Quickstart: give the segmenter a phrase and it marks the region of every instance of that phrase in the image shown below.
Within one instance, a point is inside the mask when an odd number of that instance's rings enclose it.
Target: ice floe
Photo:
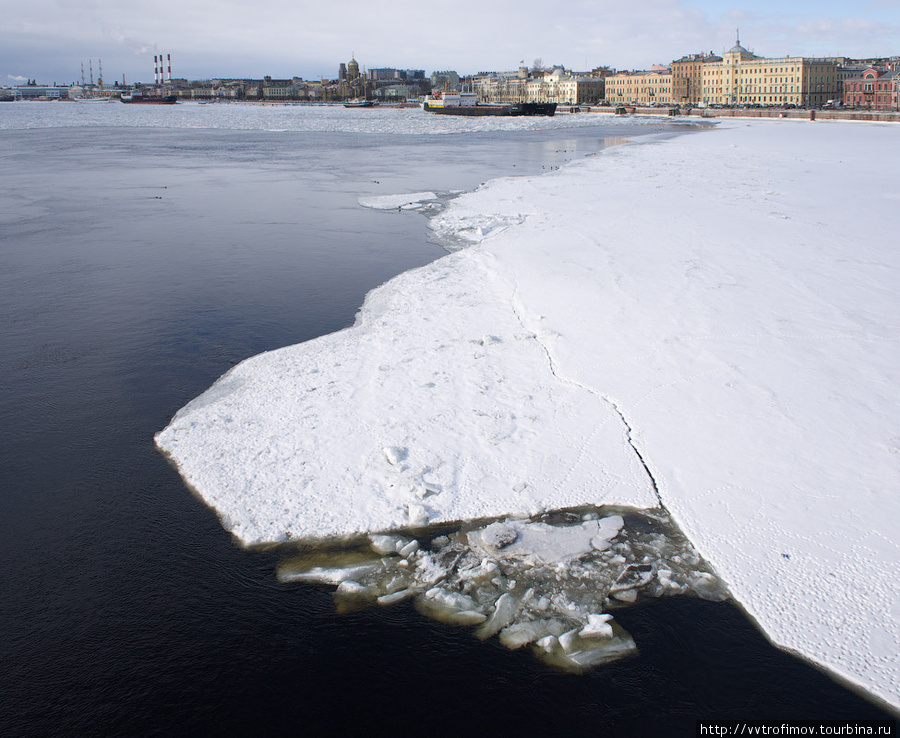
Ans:
[[[423,203],[436,200],[438,195],[433,192],[419,192],[417,193],[359,197],[358,202],[365,207],[383,210],[406,209],[418,209]]]
[[[370,292],[353,329],[246,360],[177,414],[156,439],[187,481],[218,512],[224,525],[246,544],[380,532],[472,519],[502,520],[513,529],[485,534],[481,548],[500,555],[524,535],[513,518],[588,504],[665,507],[739,602],[775,643],[826,668],[895,706],[900,706],[900,528],[900,433],[900,299],[897,292],[900,179],[892,152],[900,146],[900,129],[893,125],[734,120],[706,133],[613,148],[543,176],[501,179],[451,200],[434,222],[434,237],[470,246]],[[578,647],[590,620],[560,623],[565,595],[538,596],[548,615],[505,626],[497,636],[511,644],[534,635],[548,659]],[[701,572],[689,581],[668,564],[656,566],[645,588],[665,594],[717,586]],[[420,548],[403,561],[441,589],[441,566],[433,551]],[[490,583],[493,554],[466,572]],[[627,602],[635,588],[608,591],[610,601]],[[410,589],[399,567],[396,586],[379,597]],[[621,586],[650,573],[623,569]],[[437,607],[450,607],[444,599],[410,594]],[[385,449],[407,450],[394,464]],[[462,611],[491,618],[492,609]],[[578,554],[562,566],[577,571]],[[566,534],[589,542],[587,531]]]

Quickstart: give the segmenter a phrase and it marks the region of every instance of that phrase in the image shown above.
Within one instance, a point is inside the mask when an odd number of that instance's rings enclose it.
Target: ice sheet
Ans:
[[[400,194],[380,196],[370,196],[358,198],[359,204],[365,207],[382,210],[405,209],[410,209],[437,198],[436,194],[432,192],[418,192],[416,193]]]
[[[888,125],[782,121],[732,121],[712,132],[611,149],[545,176],[499,180],[455,200],[433,223],[438,235],[464,229],[477,244],[394,280],[370,294],[353,329],[245,361],[177,415],[157,439],[187,480],[219,513],[225,526],[247,543],[384,530],[442,520],[467,519],[602,503],[654,508],[661,501],[771,639],[900,707],[900,587],[895,573],[900,556],[900,431],[900,300],[897,296],[900,180],[896,163],[900,129]]]

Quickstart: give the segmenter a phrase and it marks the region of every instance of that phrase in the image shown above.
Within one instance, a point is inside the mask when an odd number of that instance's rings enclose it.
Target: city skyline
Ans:
[[[464,75],[484,70],[506,70],[541,59],[545,65],[561,64],[570,69],[586,70],[603,64],[626,70],[665,64],[685,54],[712,51],[720,54],[734,43],[738,28],[742,44],[761,56],[828,56],[873,57],[900,54],[900,1],[874,0],[853,9],[837,1],[776,3],[771,0],[733,4],[710,0],[654,0],[632,7],[606,1],[555,8],[531,2],[503,3],[486,8],[464,0],[438,20],[424,20],[421,6],[402,0],[385,9],[351,0],[334,13],[316,13],[279,0],[266,0],[249,13],[237,4],[194,0],[177,5],[168,0],[154,4],[154,10],[122,7],[107,0],[91,0],[77,5],[59,4],[52,0],[36,0],[0,12],[0,85],[23,84],[28,78],[59,85],[81,80],[81,64],[94,60],[94,76],[98,75],[97,60],[103,59],[104,83],[153,81],[153,54],[172,54],[173,76],[199,80],[212,77],[300,77],[311,79],[336,78],[338,65],[354,56],[364,68],[393,67],[433,70],[453,69]]]

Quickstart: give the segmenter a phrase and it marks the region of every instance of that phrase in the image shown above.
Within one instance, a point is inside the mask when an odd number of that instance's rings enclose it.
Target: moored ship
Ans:
[[[177,95],[172,94],[166,95],[166,94],[143,91],[136,91],[129,95],[123,94],[120,99],[122,103],[131,104],[175,104],[178,100]]]
[[[428,112],[450,115],[475,116],[553,116],[556,111],[557,103],[540,103],[530,102],[507,104],[490,104],[478,103],[476,93],[438,93],[434,96],[427,97],[423,104],[423,109]]]
[[[129,94],[123,94],[120,99],[125,104],[150,104],[165,105],[178,103],[178,95],[171,94],[172,84],[171,55],[167,54],[168,81],[166,78],[163,63],[163,54],[154,55],[154,83],[153,87],[139,85]]]

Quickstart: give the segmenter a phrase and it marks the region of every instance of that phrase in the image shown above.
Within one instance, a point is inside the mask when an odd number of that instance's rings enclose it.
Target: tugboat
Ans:
[[[355,98],[357,99],[350,100],[342,104],[346,108],[369,108],[374,107],[377,103],[373,100],[368,100],[361,98]]]
[[[476,116],[554,116],[557,107],[557,103],[540,103],[528,102],[503,105],[478,103],[476,93],[438,93],[427,98],[423,103],[423,109],[428,112],[449,115]]]

